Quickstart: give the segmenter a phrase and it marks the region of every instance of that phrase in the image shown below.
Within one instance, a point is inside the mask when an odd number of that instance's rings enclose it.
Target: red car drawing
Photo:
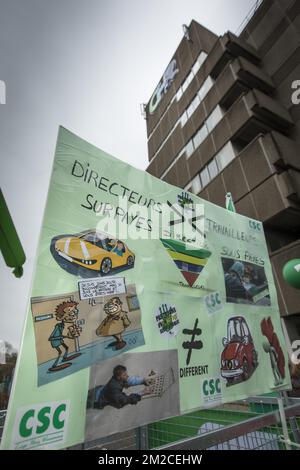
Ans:
[[[227,337],[223,338],[223,343],[224,349],[221,355],[221,376],[227,380],[227,386],[244,381],[248,380],[258,365],[258,355],[255,349],[252,337],[246,321],[242,316],[229,318],[227,325]]]

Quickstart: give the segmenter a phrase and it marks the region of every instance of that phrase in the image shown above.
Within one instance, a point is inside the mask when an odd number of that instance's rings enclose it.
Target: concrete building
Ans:
[[[279,306],[290,341],[300,338],[300,292],[288,286],[283,280],[282,269],[285,262],[293,258],[300,258],[300,81],[300,42],[300,0],[264,0],[257,3],[255,10],[238,36],[230,32],[219,37],[193,20],[190,25],[184,27],[184,36],[169,63],[163,76],[145,108],[147,128],[149,161],[147,171],[155,176],[189,191],[220,206],[224,206],[226,192],[231,191],[238,212],[263,222],[277,287]]]

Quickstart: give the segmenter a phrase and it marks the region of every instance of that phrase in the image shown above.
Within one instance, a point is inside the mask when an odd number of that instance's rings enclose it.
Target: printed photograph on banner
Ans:
[[[228,319],[227,326],[226,336],[223,337],[222,342],[223,348],[220,360],[221,365],[220,370],[222,378],[226,380],[226,387],[247,381],[252,376],[258,365],[258,354],[251,331],[245,318],[241,316],[235,316]]]
[[[263,348],[266,354],[268,354],[270,359],[270,366],[272,370],[274,378],[274,386],[276,387],[282,385],[286,376],[285,365],[285,357],[277,335],[274,329],[273,323],[270,317],[265,317],[261,322],[261,331],[265,338],[265,340],[263,343]]]
[[[31,298],[31,307],[34,326],[38,367],[38,386],[43,385],[78,371],[95,363],[141,346],[145,343],[141,323],[141,312],[134,284],[129,284],[126,288],[126,292],[99,296],[95,298],[93,289],[90,289],[90,298],[88,298],[88,289],[85,290],[85,298],[81,299],[78,291],[58,296]],[[112,287],[109,285],[109,293]]]
[[[67,235],[59,235],[53,238],[50,245],[50,250],[53,257],[60,267],[71,274],[78,275],[83,278],[102,276],[106,276],[119,273],[126,270],[134,268],[135,259],[135,255],[124,242],[109,234],[94,229],[90,229],[77,234]]]
[[[130,353],[105,361],[100,365],[96,365],[91,368],[90,379],[90,384],[87,401],[86,434],[84,438],[88,441],[133,428],[155,421],[179,414],[178,360],[176,350],[161,351],[140,353]]]
[[[245,262],[240,260],[222,257],[221,260],[223,269],[226,294],[226,301],[234,303],[258,305],[261,306],[271,306],[269,288],[264,267],[249,262]]]

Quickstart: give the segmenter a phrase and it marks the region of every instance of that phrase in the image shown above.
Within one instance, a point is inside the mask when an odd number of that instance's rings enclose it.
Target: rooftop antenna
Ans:
[[[189,27],[185,24],[182,25],[185,39],[188,39],[186,40],[191,41]]]
[[[147,119],[146,105],[145,103],[141,103],[140,106],[140,110],[141,114],[144,119]]]

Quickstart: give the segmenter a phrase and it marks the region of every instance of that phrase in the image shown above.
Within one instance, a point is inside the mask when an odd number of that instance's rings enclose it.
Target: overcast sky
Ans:
[[[147,165],[146,125],[140,114],[140,103],[147,102],[183,36],[182,24],[189,24],[193,18],[220,36],[228,30],[235,32],[256,0],[0,0],[0,79],[6,82],[6,104],[0,104],[1,186],[27,257],[22,280],[15,278],[0,256],[0,339],[8,341],[18,348],[26,311],[35,256],[59,124],[102,149],[138,168],[145,169]]]

